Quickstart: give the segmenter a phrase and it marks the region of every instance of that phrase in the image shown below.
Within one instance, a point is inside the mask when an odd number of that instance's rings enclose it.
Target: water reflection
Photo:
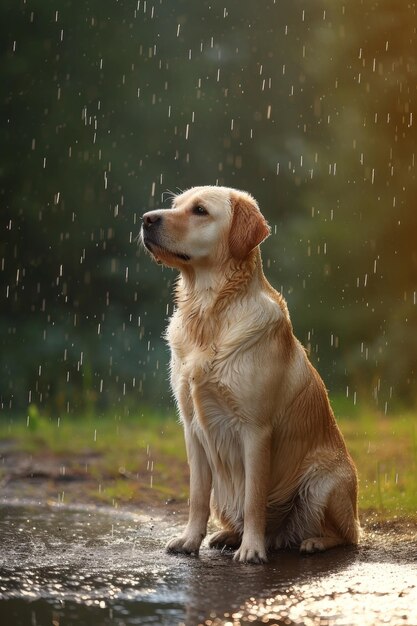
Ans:
[[[250,566],[233,562],[231,554],[203,550],[199,559],[166,556],[163,549],[166,539],[172,532],[172,518],[157,519],[94,509],[72,510],[63,507],[1,506],[0,511],[0,531],[2,539],[0,594],[0,624],[90,624],[158,624],[162,625],[265,624],[416,624],[417,591],[416,538],[403,542],[382,537],[367,538],[361,547],[331,551],[311,557],[301,556],[295,551],[276,553],[264,567]]]

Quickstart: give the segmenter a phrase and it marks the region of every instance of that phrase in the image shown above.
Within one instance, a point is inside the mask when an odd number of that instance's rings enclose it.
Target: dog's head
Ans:
[[[248,193],[224,187],[203,186],[192,188],[175,197],[171,208],[151,211],[144,214],[141,234],[143,243],[157,261],[171,267],[182,269],[186,266],[194,267],[219,265],[230,259],[242,261],[269,235],[270,229],[255,200]]]

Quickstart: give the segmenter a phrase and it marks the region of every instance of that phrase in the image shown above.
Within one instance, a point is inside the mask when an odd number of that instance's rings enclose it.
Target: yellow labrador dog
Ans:
[[[209,546],[236,548],[235,559],[242,562],[260,563],[266,561],[267,549],[298,545],[302,552],[322,551],[338,545],[357,543],[360,531],[357,514],[357,474],[335,420],[323,382],[294,335],[285,300],[268,282],[263,273],[259,245],[269,234],[270,230],[255,200],[247,193],[223,187],[205,186],[192,188],[174,198],[171,209],[154,210],[143,214],[142,242],[157,261],[180,270],[176,291],[176,308],[166,332],[171,351],[171,382],[183,424],[190,472],[190,502],[189,521],[182,535],[168,542],[167,550],[174,553],[197,554],[206,532],[210,510],[222,525],[222,530],[209,537]]]

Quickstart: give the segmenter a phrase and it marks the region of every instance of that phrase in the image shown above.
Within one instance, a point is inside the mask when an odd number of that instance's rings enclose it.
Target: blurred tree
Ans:
[[[397,5],[387,0],[379,3],[359,3],[347,6],[342,2],[322,2],[325,19],[312,30],[305,57],[305,71],[316,87],[314,104],[315,118],[305,140],[305,151],[311,165],[311,182],[303,197],[306,210],[303,217],[292,223],[294,240],[302,232],[305,245],[304,254],[297,256],[294,270],[302,276],[303,289],[297,289],[294,306],[310,305],[309,328],[302,322],[313,350],[317,351],[330,379],[339,381],[344,367],[346,384],[367,393],[371,386],[374,398],[383,407],[391,397],[416,402],[417,342],[417,250],[415,242],[417,215],[412,206],[416,188],[414,111],[417,103],[417,64],[412,52],[416,46],[416,7],[412,5]]]
[[[416,341],[415,214],[411,208],[415,171],[412,115],[415,110],[414,7],[385,1],[351,5],[325,0],[251,3],[232,0],[207,6],[185,0],[84,2],[41,0],[4,1],[0,25],[3,80],[0,169],[0,343],[0,393],[4,409],[21,409],[31,401],[57,411],[137,405],[138,398],[164,406],[169,397],[166,368],[167,352],[160,336],[170,309],[170,284],[176,274],[153,265],[135,245],[141,213],[164,202],[163,192],[201,184],[224,184],[247,189],[256,196],[273,226],[273,235],[265,245],[266,272],[289,299],[296,330],[310,345],[331,388],[349,384],[365,388],[393,387],[392,393],[415,399],[415,352],[404,348]]]

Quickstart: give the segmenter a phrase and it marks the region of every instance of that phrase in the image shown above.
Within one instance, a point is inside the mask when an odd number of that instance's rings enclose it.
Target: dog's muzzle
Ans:
[[[141,229],[143,245],[153,254],[155,253],[153,246],[183,261],[189,261],[191,257],[189,255],[173,250],[168,250],[161,234],[163,223],[163,218],[159,212],[155,211],[151,211],[143,215],[142,231]]]

